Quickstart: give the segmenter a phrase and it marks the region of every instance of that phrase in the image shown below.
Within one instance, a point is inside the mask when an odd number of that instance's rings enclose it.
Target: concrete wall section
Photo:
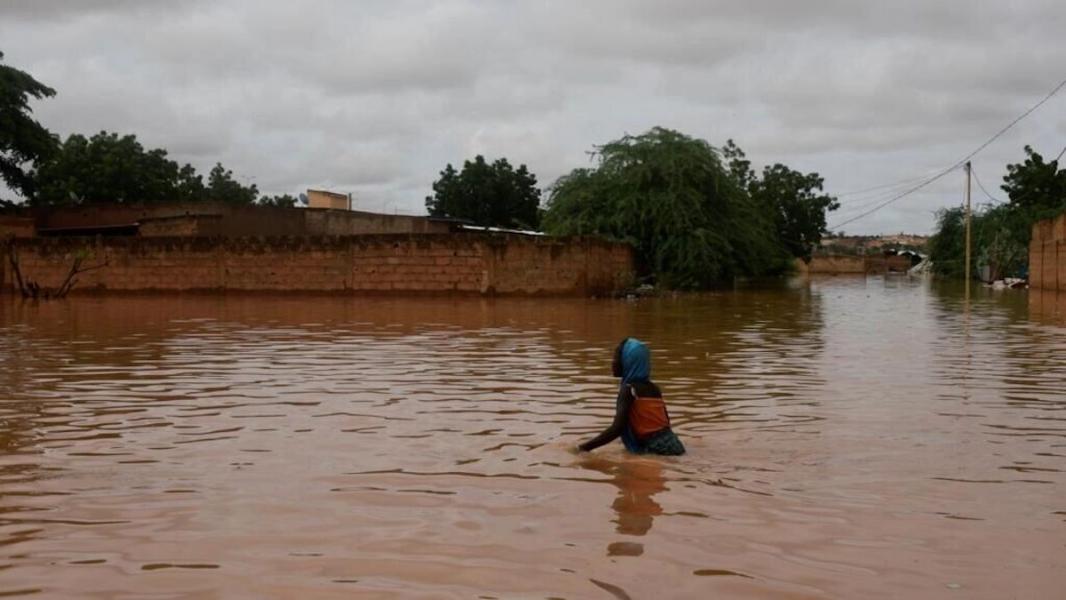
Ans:
[[[9,215],[0,215],[0,239],[5,239],[9,237],[16,237],[20,238],[27,237],[33,237],[35,234],[35,226],[33,217],[28,217]]]
[[[1056,289],[1061,292],[1066,292],[1066,239],[1055,242],[1057,270],[1056,276],[1057,285]]]
[[[807,272],[811,274],[865,274],[867,270],[864,256],[814,256],[807,265]]]
[[[1037,222],[1032,229],[1032,239],[1029,250],[1029,284],[1031,289],[1066,291],[1066,213],[1055,218]]]
[[[348,235],[404,233],[447,233],[452,229],[449,223],[427,217],[370,213],[361,211],[245,206],[235,206],[217,203],[171,203],[136,205],[97,205],[90,207],[62,207],[37,211],[33,223],[18,222],[30,237],[35,229],[43,235],[78,234],[76,230],[132,225],[142,237],[154,237],[179,235],[209,237],[213,236],[232,237],[264,236],[268,237]],[[0,222],[0,232],[5,230],[4,222]]]
[[[1029,284],[1030,288],[1043,289],[1043,242],[1035,239],[1030,242],[1029,253]]]
[[[906,272],[911,266],[910,258],[906,256],[886,256],[878,254],[866,256],[838,255],[815,255],[808,264],[797,259],[797,268],[800,273],[811,274],[857,274],[895,272]]]
[[[105,267],[82,274],[74,292],[198,291],[277,291],[354,293],[440,293],[520,295],[603,295],[630,285],[634,277],[632,251],[630,246],[586,239],[539,238],[522,236],[465,234],[461,235],[385,235],[283,238],[40,238],[15,241],[24,277],[49,288],[60,285],[76,253],[87,252],[86,266],[106,263]],[[16,289],[9,270],[0,270],[4,291]]]
[[[1059,289],[1058,282],[1058,262],[1057,243],[1053,240],[1043,242],[1042,257],[1041,279],[1044,289],[1055,290]]]

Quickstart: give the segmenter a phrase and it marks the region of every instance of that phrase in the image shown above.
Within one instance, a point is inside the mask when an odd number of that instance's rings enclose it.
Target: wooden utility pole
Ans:
[[[967,302],[970,296],[971,268],[971,182],[971,164],[968,160],[965,164],[966,178],[966,198],[965,221],[965,293]]]

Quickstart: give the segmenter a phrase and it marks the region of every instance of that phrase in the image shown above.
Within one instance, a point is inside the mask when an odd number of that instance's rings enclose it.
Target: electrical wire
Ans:
[[[887,188],[901,187],[905,185],[912,184],[922,180],[924,176],[900,181],[893,183],[883,184],[867,188],[839,193],[834,195],[838,198],[849,196],[863,195],[869,192],[880,190]]]
[[[978,177],[976,171],[971,164],[971,171],[976,182],[981,189],[990,200],[997,203],[1002,202],[1002,201],[995,198],[985,189]],[[1027,197],[1032,190],[1031,189],[1011,199],[1011,201],[1017,203],[1022,199]],[[1057,162],[1066,152],[1066,145],[1062,150],[1053,162]]]
[[[838,229],[843,226],[856,221],[876,212],[885,207],[921,189],[938,180],[960,166],[956,164],[942,171],[936,175],[917,185],[878,204],[874,207],[861,213],[858,215],[835,224],[829,227],[829,229]]]
[[[867,208],[885,200],[898,193],[902,189],[889,189],[858,202],[850,204],[842,202],[837,214],[852,213]]]
[[[971,173],[975,182],[982,191],[992,202],[997,204],[1002,203],[1002,201],[993,197],[983,185],[979,178],[975,169],[971,166]]]
[[[918,184],[897,195],[856,216],[831,226],[830,229],[838,229],[843,226],[851,223],[870,215],[895,202],[933,183],[963,165],[1009,130],[1015,125],[1045,103],[1066,86],[1066,79],[1062,79],[1054,89],[1038,102],[1013,120],[970,153],[946,169]]]

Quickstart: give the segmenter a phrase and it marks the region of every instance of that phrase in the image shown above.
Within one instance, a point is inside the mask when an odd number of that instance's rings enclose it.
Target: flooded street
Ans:
[[[1032,309],[1025,291],[980,291],[967,313],[959,291],[906,278],[822,278],[785,287],[633,302],[594,300],[377,299],[274,297],[85,297],[36,305],[0,298],[0,595],[118,598],[867,598],[1052,598],[1066,590],[1066,332],[1054,297]],[[609,424],[617,382],[610,377],[611,350],[630,333],[652,348],[654,380],[662,387],[688,455],[678,458],[627,457],[618,442],[581,457],[567,450]]]

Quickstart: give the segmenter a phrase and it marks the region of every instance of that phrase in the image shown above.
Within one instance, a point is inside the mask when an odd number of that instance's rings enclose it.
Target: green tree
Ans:
[[[939,275],[953,277],[963,277],[965,273],[964,264],[964,225],[965,211],[963,207],[953,207],[939,210],[937,214],[937,224],[935,232],[930,238],[928,243],[929,255],[933,265],[933,271]]]
[[[242,185],[233,178],[232,171],[225,169],[220,163],[216,163],[209,174],[206,195],[208,200],[230,204],[247,205],[254,204],[258,196],[258,189],[254,183],[247,186]]]
[[[751,166],[751,162],[747,160],[746,155],[743,151],[732,139],[728,139],[726,143],[721,149],[721,155],[726,160],[729,171],[741,189],[748,190],[756,179],[755,174]]]
[[[826,218],[827,212],[837,209],[839,205],[835,198],[821,192],[823,188],[823,178],[816,173],[801,173],[781,164],[775,164],[764,168],[761,178],[753,182],[749,191],[756,202],[767,210],[771,211],[779,240],[791,255],[809,261],[814,248],[820,244],[822,236],[828,233]]]
[[[479,154],[473,161],[465,161],[462,170],[458,171],[449,163],[440,174],[440,178],[433,183],[434,194],[426,198],[426,207],[431,216],[467,219],[478,225],[519,228],[536,228],[539,222],[540,191],[537,187],[536,177],[522,164],[515,170],[505,157],[489,163]]]
[[[288,194],[282,194],[284,195],[267,196],[265,195],[259,198],[257,204],[261,206],[272,207],[292,208],[296,206],[297,202],[297,198]]]
[[[840,207],[835,197],[822,193],[824,180],[818,173],[802,173],[779,163],[764,167],[761,177],[755,175],[745,154],[732,140],[728,140],[721,153],[728,161],[729,171],[740,186],[747,191],[759,207],[770,214],[779,240],[787,252],[793,256],[809,261],[814,248],[820,244],[823,235],[828,234],[826,218],[826,213]]]
[[[632,243],[643,268],[654,272],[664,285],[679,288],[703,288],[743,275],[760,275],[787,269],[788,259],[777,239],[771,217],[752,200],[736,175],[724,165],[718,152],[708,142],[667,129],[655,127],[642,135],[624,137],[595,148],[593,155],[598,164],[593,168],[576,169],[551,185],[544,225],[547,232],[565,235],[595,234]]]
[[[1058,169],[1058,159],[1046,163],[1042,156],[1027,145],[1023,148],[1026,156],[1024,162],[1007,165],[1002,189],[1007,192],[1009,201],[1003,204],[982,206],[975,210],[972,219],[973,267],[989,266],[993,279],[1023,274],[1027,268],[1029,246],[1033,224],[1037,221],[1056,216],[1066,210],[1066,170]],[[940,275],[950,277],[965,277],[964,208],[957,207],[939,211],[936,231],[929,244],[934,271]]]
[[[53,153],[58,142],[56,137],[31,117],[30,98],[41,99],[54,96],[55,91],[22,71],[0,63],[0,177],[11,188],[26,198],[32,198],[35,192],[34,167]],[[4,55],[0,51],[0,62]]]
[[[1024,148],[1026,159],[1021,163],[1008,165],[1002,188],[1008,195],[1011,204],[1019,208],[1032,209],[1041,215],[1052,216],[1066,210],[1066,169],[1059,169],[1058,159],[1046,163],[1040,154],[1036,152],[1027,144]]]
[[[32,200],[35,205],[76,205],[111,202],[118,203],[131,203],[202,199],[204,190],[202,182],[191,166],[181,167],[167,157],[167,152],[162,149],[145,150],[134,135],[119,136],[115,133],[101,132],[89,138],[79,134],[70,135],[48,161],[41,164],[37,171],[38,192]]]
[[[1028,261],[1028,247],[1033,220],[1031,210],[1004,204],[979,206],[972,216],[972,233],[973,255],[971,267],[975,270],[987,265],[992,279],[1023,275]],[[942,276],[960,278],[965,276],[965,211],[961,206],[940,210],[937,215],[937,228],[928,245],[934,272]]]
[[[191,165],[181,165],[170,159],[164,149],[146,150],[133,134],[121,136],[116,133],[101,132],[89,138],[79,134],[70,135],[49,158],[38,166],[35,175],[37,190],[30,203],[40,206],[72,206],[100,203],[145,203],[213,201],[240,204],[253,204],[258,196],[256,185],[245,186],[234,180],[232,172],[217,164],[210,173],[207,184]]]

